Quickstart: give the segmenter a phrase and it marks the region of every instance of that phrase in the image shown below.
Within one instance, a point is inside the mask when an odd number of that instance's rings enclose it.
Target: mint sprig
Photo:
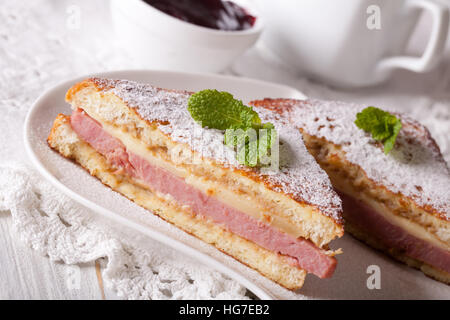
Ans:
[[[234,98],[232,94],[211,89],[206,89],[193,94],[188,101],[188,110],[193,119],[204,127],[221,130],[225,130],[224,140],[224,144],[236,150],[237,154],[237,159],[240,164],[252,167],[264,164],[263,158],[267,155],[271,148],[276,136],[276,132],[272,123],[262,123],[260,118],[256,112],[250,107],[244,105],[242,101]]]
[[[396,139],[402,127],[401,120],[388,112],[372,106],[370,106],[357,113],[355,123],[357,127],[372,134],[372,138],[383,143],[384,147],[384,153],[388,154],[394,147]]]
[[[193,118],[198,122],[202,121],[202,126],[222,130],[230,129],[247,128],[261,124],[261,121],[257,113],[251,108],[244,105],[241,100],[234,99],[233,95],[227,92],[220,92],[216,90],[207,89],[194,94],[189,98],[188,105],[188,110]]]

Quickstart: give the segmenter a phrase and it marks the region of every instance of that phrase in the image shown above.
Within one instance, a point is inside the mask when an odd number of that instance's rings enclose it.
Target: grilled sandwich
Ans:
[[[393,150],[387,155],[383,152],[383,145],[354,124],[357,113],[363,110],[365,106],[341,102],[313,100],[266,99],[250,103],[258,108],[265,108],[278,113],[280,118],[286,118],[300,130],[307,148],[321,166],[328,174],[334,187],[343,201],[345,229],[357,238],[407,264],[423,271],[427,275],[446,284],[450,283],[450,178],[448,166],[442,156],[438,147],[426,127],[405,115],[398,114],[402,125]]]
[[[202,127],[192,119],[187,110],[187,105],[191,92],[168,90],[132,81],[91,78],[76,84],[67,92],[66,99],[73,109],[71,115],[58,115],[48,138],[48,144],[65,157],[72,159],[107,186],[167,221],[217,248],[290,290],[302,287],[307,272],[322,278],[331,277],[337,263],[335,256],[340,250],[331,250],[328,245],[334,239],[343,235],[342,207],[340,199],[333,189],[328,177],[308,152],[297,129],[274,113],[264,108],[257,110],[261,118],[274,124],[279,136],[279,169],[270,171],[239,164],[236,159],[236,151],[224,145],[224,132]]]

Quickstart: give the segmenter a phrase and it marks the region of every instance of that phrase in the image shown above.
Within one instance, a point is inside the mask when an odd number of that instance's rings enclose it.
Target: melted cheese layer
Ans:
[[[130,135],[119,128],[106,123],[100,122],[107,133],[121,141],[127,149],[145,159],[151,163],[166,170],[175,175],[184,179],[185,183],[195,187],[206,194],[267,224],[285,233],[297,238],[302,236],[302,230],[299,229],[289,221],[278,216],[274,215],[259,203],[244,195],[231,191],[227,185],[210,180],[205,176],[200,177],[192,174],[187,167],[177,166],[160,156],[161,150],[153,150],[140,140]],[[306,206],[301,207],[310,217],[314,214],[313,210]]]

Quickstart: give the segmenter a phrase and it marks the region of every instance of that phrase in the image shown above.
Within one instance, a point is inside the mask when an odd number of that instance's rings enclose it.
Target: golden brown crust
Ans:
[[[66,139],[65,134],[74,134],[70,126],[69,117],[61,114],[56,118],[48,139],[49,146],[57,151],[65,157],[74,161],[80,165],[92,175],[98,178],[103,184],[120,193],[132,201],[156,214],[163,219],[204,241],[213,245],[219,250],[236,259],[286,288],[292,290],[301,288],[305,278],[306,272],[290,263],[290,258],[269,251],[255,244],[228,231],[213,223],[194,214],[186,209],[176,205],[172,202],[163,199],[134,183],[126,177],[117,174],[115,169],[109,167],[105,158],[97,152],[88,144],[78,139]]]
[[[81,91],[82,89],[90,86],[90,82],[89,79],[77,83],[70,88],[69,89],[66,94],[65,99],[68,102],[70,102],[77,92]]]
[[[408,130],[411,134],[411,138],[405,143],[413,144],[415,139],[419,139],[431,151],[430,156],[434,157],[436,161],[444,163],[448,170],[448,166],[444,159],[436,142],[427,128],[415,120],[403,116],[402,119],[403,131]],[[266,98],[262,100],[253,101],[249,104],[259,107],[267,109],[277,113],[281,116],[286,117],[295,108],[301,108],[303,104],[308,104],[308,100],[302,101],[291,99],[274,99]],[[393,197],[403,197],[405,201],[413,203],[416,207],[420,208],[428,213],[437,217],[443,220],[450,221],[450,216],[434,208],[432,204],[427,204],[423,205],[418,203],[415,199],[401,192],[397,193],[392,192],[384,185],[370,178],[365,170],[359,165],[359,170],[363,171],[367,179],[371,181],[372,185],[378,188],[382,188]],[[316,139],[321,140],[325,143],[333,143],[325,139],[311,134]],[[301,128],[300,129],[303,135],[310,134]],[[340,145],[333,144],[335,148],[341,149]],[[378,143],[378,147],[382,148],[381,143]],[[345,161],[350,166],[350,162],[345,160]],[[325,119],[330,122],[333,119]]]
[[[90,78],[74,85],[68,92],[66,96],[66,101],[71,103],[76,93],[93,84],[99,93],[114,88],[115,83],[120,80],[108,80],[108,82],[103,81],[103,79],[94,78]],[[232,168],[233,171],[258,183],[264,184],[267,188],[276,192],[280,192],[279,190],[283,189],[282,185],[278,184],[264,176],[258,174],[257,170],[253,168],[247,168],[243,169],[237,168]],[[325,215],[318,206],[307,201],[297,194],[286,192],[282,193],[300,204],[314,207],[317,213],[319,213],[325,216],[333,222],[340,231],[335,235],[339,237],[343,235],[343,221],[341,218],[341,213],[339,213],[339,217]],[[135,108],[128,105],[129,109],[133,112],[135,116],[146,123],[150,126],[156,123],[165,125],[168,122],[162,121],[150,121],[144,118],[137,112]],[[230,171],[230,168],[213,160],[216,166]],[[188,93],[193,93],[187,91],[160,89],[173,92]],[[333,210],[342,210],[339,208],[335,207],[331,204]],[[167,137],[172,140],[170,136]]]
[[[57,134],[58,129],[67,122],[69,121],[69,117],[65,115],[60,113],[61,114],[58,114],[54,121],[54,122],[48,137],[47,140],[47,142],[51,140],[54,140]]]
[[[349,161],[343,147],[324,138],[315,135],[303,128],[299,128],[302,133],[304,142],[310,152],[321,166],[328,174],[335,188],[360,200],[371,206],[371,202],[376,202],[377,207],[387,215],[398,217],[393,221],[410,221],[414,231],[423,233],[425,238],[442,248],[448,248],[450,244],[448,218],[445,213],[435,209],[432,205],[420,205],[412,198],[401,192],[393,192],[381,183],[370,179],[366,171],[359,165]],[[344,229],[373,247],[387,253],[396,259],[420,270],[430,277],[448,284],[450,280],[449,273],[407,256],[398,250],[382,246],[380,242],[366,233],[359,230],[346,220]],[[402,122],[404,134],[412,139],[407,138],[401,142],[412,145],[418,142],[427,149],[437,162],[445,163],[438,146],[428,130],[418,122],[403,116]],[[306,104],[310,102],[285,99],[266,99],[259,101],[255,101],[250,104],[260,107],[266,108],[278,113],[282,117],[289,118],[296,108],[302,108],[302,104]],[[332,125],[333,119],[321,119],[321,125]],[[313,115],[309,121],[319,121]],[[377,148],[383,149],[382,145],[378,143]],[[323,111],[322,116],[327,113]],[[346,214],[344,209],[344,219]]]
[[[271,188],[261,188],[260,181],[256,175],[252,180],[242,171],[224,167],[210,161],[202,162],[202,165],[181,163],[181,169],[189,168],[190,174],[197,177],[208,176],[207,183],[223,183],[232,187],[231,191],[242,197],[249,196],[254,200],[258,198],[264,214],[268,213],[274,220],[274,226],[280,219],[289,223],[289,232],[294,232],[296,237],[302,237],[310,240],[319,247],[329,250],[327,244],[335,238],[343,235],[342,219],[338,221],[324,214],[316,207],[304,202],[297,201],[281,192],[273,192]],[[157,153],[161,156],[174,148],[180,150],[181,143],[173,141],[170,136],[161,131],[155,123],[143,119],[135,109],[130,107],[112,92],[101,91],[111,87],[105,87],[104,83],[114,86],[114,80],[100,81],[101,86],[97,87],[93,80],[86,80],[70,89],[67,98],[74,108],[81,108],[90,116],[106,126],[115,126],[122,131],[146,144],[148,148],[161,149]],[[192,150],[188,145],[186,149],[188,155]],[[200,157],[194,155],[194,158],[200,159]]]
[[[409,219],[421,226],[436,237],[443,234],[441,241],[446,242],[442,230],[448,229],[448,221],[444,219],[440,219],[439,215],[430,214],[430,211],[418,205],[414,202],[405,200],[403,194],[392,193],[386,186],[375,183],[368,177],[366,172],[359,166],[348,161],[338,145],[332,143],[323,138],[319,138],[302,132],[306,146],[310,152],[316,159],[321,166],[329,175],[336,189],[345,193],[344,188],[353,193],[364,194],[368,198],[373,199],[381,204],[393,214]]]
[[[429,215],[422,207],[415,207],[413,203],[404,200],[401,195],[392,194],[385,186],[372,184],[372,181],[367,177],[366,172],[356,165],[347,161],[341,153],[339,146],[329,142],[323,138],[319,138],[303,133],[305,143],[310,151],[322,167],[328,172],[333,183],[337,189],[352,196],[367,199],[373,199],[378,202],[380,207],[394,215],[401,218],[405,218],[417,225],[434,239],[444,248],[449,246],[449,242],[445,232],[442,230],[448,230],[448,222],[433,215]],[[346,219],[345,230],[369,245],[388,254],[396,259],[420,270],[428,276],[448,284],[450,280],[450,274],[444,271],[438,269],[428,264],[409,257],[398,250],[382,246],[380,242],[366,233],[359,230]],[[346,212],[344,209],[344,218],[346,218]]]

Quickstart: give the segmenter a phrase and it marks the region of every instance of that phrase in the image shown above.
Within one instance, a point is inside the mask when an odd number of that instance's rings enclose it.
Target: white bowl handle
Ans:
[[[428,10],[434,21],[429,41],[425,50],[421,57],[403,56],[396,56],[387,58],[379,62],[378,67],[379,71],[384,72],[396,68],[402,68],[418,72],[424,72],[432,69],[439,60],[444,50],[448,32],[449,22],[449,10],[447,6],[431,0],[408,0],[406,4],[408,10],[415,10],[419,9],[424,10]]]

